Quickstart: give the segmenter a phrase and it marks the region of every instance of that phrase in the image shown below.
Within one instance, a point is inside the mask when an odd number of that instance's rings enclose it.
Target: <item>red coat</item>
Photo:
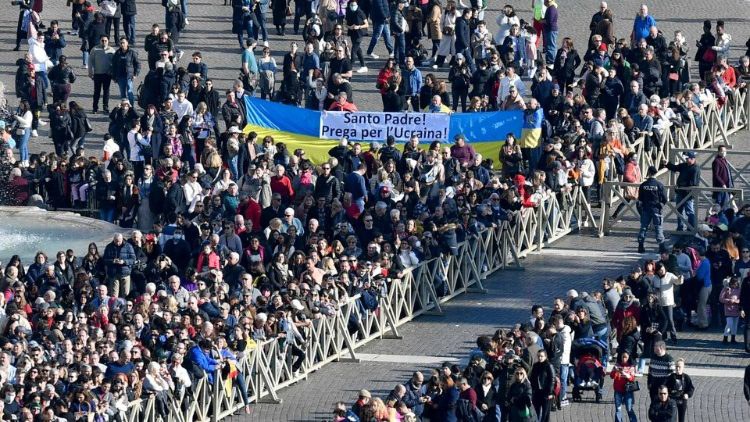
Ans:
[[[290,179],[285,175],[279,176],[273,176],[270,181],[270,188],[273,193],[278,193],[281,195],[283,203],[290,203],[294,199],[295,193]]]
[[[252,221],[252,228],[253,232],[261,231],[261,208],[259,204],[252,198],[248,198],[246,202],[241,203],[237,210],[239,215],[240,213],[247,220]]]
[[[616,328],[618,333],[618,339],[620,336],[621,330],[623,322],[627,317],[631,316],[635,317],[637,323],[640,324],[640,307],[637,301],[633,301],[630,306],[626,308],[619,305],[616,309],[614,315],[612,319],[612,326]],[[621,304],[624,302],[620,302]]]
[[[635,369],[633,365],[626,365],[621,367],[622,368],[622,372],[613,369],[610,373],[610,377],[614,380],[613,383],[613,391],[620,393],[625,393],[625,385],[629,382],[635,381]]]
[[[220,269],[220,259],[219,255],[212,251],[207,257],[204,252],[200,253],[197,259],[196,270],[199,274],[210,269]]]
[[[330,111],[340,111],[357,112],[358,110],[355,104],[350,102],[341,103],[337,101],[334,101],[329,108]]]

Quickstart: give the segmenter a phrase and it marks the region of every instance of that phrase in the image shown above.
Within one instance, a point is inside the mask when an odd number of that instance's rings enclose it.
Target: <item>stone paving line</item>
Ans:
[[[233,80],[237,77],[240,65],[240,53],[235,36],[229,32],[231,27],[231,8],[223,5],[223,0],[194,0],[189,3],[190,24],[181,35],[180,46],[186,53],[180,65],[185,65],[192,51],[200,50],[209,68],[209,76],[215,81],[220,93],[230,87]],[[707,2],[695,0],[678,0],[670,3],[661,2],[649,4],[651,13],[669,41],[674,30],[681,29],[692,47],[700,35],[703,20],[707,17],[725,20],[728,33],[732,34],[731,56],[736,59],[745,52],[744,44],[750,34],[750,16],[736,12],[746,10],[748,4],[742,0],[722,0]],[[588,34],[588,25],[591,15],[598,10],[598,0],[571,0],[560,3],[560,37],[571,36],[583,55]],[[0,82],[4,83],[11,104],[15,106],[14,87],[15,62],[24,52],[12,52],[18,15],[15,8],[10,8],[10,13],[0,14],[0,43],[9,47],[0,50]],[[374,51],[381,57],[377,60],[366,59],[370,72],[366,74],[355,74],[352,80],[355,102],[361,110],[382,111],[381,99],[374,88],[377,75],[388,54],[381,40]],[[66,35],[67,45],[65,52],[79,77],[74,85],[72,98],[90,112],[93,84],[81,67],[80,39],[76,36]],[[164,24],[163,6],[157,1],[139,2],[136,23],[136,49],[145,61],[145,53],[142,49],[143,39],[153,23]],[[641,0],[627,0],[609,3],[615,14],[615,32],[620,37],[627,37]],[[269,40],[273,55],[279,64],[291,41],[301,41],[301,36],[294,36],[288,18],[287,35],[283,37],[277,36],[274,27],[270,25]],[[43,20],[59,19],[62,29],[70,29],[70,11],[62,1],[45,2]],[[103,115],[91,116],[94,129],[88,140],[88,148],[99,150],[102,145],[101,137],[107,130],[107,118]],[[40,137],[32,140],[30,144],[31,151],[51,150],[51,144],[47,136],[49,128],[40,128]],[[501,3],[492,3],[485,16],[491,33],[497,32],[496,18]],[[515,6],[519,17],[529,20],[531,13],[529,2],[509,2]],[[443,79],[447,78],[447,69],[435,70],[422,68],[423,75],[431,72]],[[110,107],[114,107],[119,100],[118,90],[113,83]],[[136,87],[145,75],[145,71],[137,80]],[[691,62],[691,69],[695,72],[697,67]],[[677,9],[680,16],[672,16]]]

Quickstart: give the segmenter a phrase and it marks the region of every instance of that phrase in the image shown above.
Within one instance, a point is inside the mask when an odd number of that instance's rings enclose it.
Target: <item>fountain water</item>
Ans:
[[[73,249],[77,256],[82,256],[87,252],[88,244],[94,242],[99,246],[100,255],[105,245],[110,242],[115,233],[123,233],[127,231],[115,225],[99,220],[83,217],[75,213],[47,211],[34,207],[10,207],[0,206],[0,260],[5,264],[12,255],[19,255],[26,266],[31,263],[37,251],[44,251],[51,259],[56,252]]]

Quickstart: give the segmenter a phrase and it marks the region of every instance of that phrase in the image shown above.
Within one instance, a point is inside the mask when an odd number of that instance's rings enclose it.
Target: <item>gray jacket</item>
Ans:
[[[109,74],[111,73],[112,61],[115,51],[113,47],[108,46],[106,49],[100,46],[96,46],[90,53],[88,71],[89,76],[93,77],[94,75]]]

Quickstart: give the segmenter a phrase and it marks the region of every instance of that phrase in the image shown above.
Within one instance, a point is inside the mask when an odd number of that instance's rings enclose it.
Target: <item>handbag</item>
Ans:
[[[454,28],[447,26],[445,27],[444,27],[442,31],[443,35],[448,36],[452,36],[454,33]]]
[[[116,3],[113,2],[108,0],[105,0],[100,3],[100,12],[103,16],[108,17],[113,17],[116,13],[117,7]]]
[[[87,116],[84,120],[84,128],[86,133],[89,133],[93,131],[93,128],[88,117]]]
[[[285,10],[285,14],[288,18],[289,17],[293,15],[292,9],[290,5],[287,5]]]
[[[638,381],[636,380],[635,380],[631,382],[627,382],[625,385],[625,392],[636,392],[640,390],[640,386]]]
[[[702,59],[704,62],[711,63],[715,62],[716,58],[716,52],[711,48],[707,48],[704,52],[702,56]]]

